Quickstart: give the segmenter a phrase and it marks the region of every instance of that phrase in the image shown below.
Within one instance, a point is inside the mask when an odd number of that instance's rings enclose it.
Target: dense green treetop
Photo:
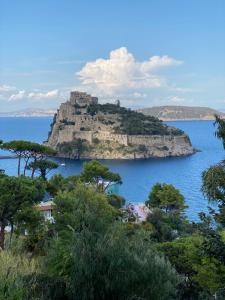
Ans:
[[[135,234],[129,235],[125,225],[116,219],[117,212],[108,202],[106,195],[98,192],[94,189],[83,184],[78,186],[74,191],[61,193],[55,199],[56,207],[55,216],[57,232],[57,236],[48,252],[47,268],[49,273],[56,277],[61,276],[67,283],[68,294],[70,299],[91,299],[95,300],[132,299],[153,299],[160,300],[174,299],[176,292],[175,288],[179,281],[175,271],[171,267],[169,263],[164,260],[162,256],[157,254],[152,243],[147,235],[142,231]]]
[[[9,225],[13,226],[15,220],[16,214],[24,208],[32,206],[36,203],[40,202],[44,196],[45,187],[42,180],[37,179],[33,179],[26,177],[20,176],[22,177],[17,177],[4,175],[0,175],[0,225],[1,229],[0,240],[0,247],[4,249],[4,231],[6,226]]]
[[[87,183],[91,183],[95,185],[99,189],[103,191],[106,190],[109,185],[113,182],[119,184],[123,183],[122,182],[120,175],[116,173],[111,172],[108,167],[95,160],[92,161],[84,163],[83,168],[81,175],[82,180]]]
[[[152,190],[149,195],[148,199],[145,203],[150,207],[157,207],[166,211],[181,211],[185,208],[187,207],[184,203],[184,198],[180,191],[170,184],[162,184],[158,183],[153,186]]]

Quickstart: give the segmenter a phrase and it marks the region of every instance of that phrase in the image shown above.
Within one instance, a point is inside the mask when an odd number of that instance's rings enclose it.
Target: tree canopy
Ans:
[[[50,160],[46,160],[46,159],[44,160],[35,160],[30,163],[27,167],[27,169],[32,170],[32,174],[34,172],[38,172],[40,175],[42,179],[46,181],[47,179],[46,177],[49,172],[54,169],[58,168],[58,164],[55,162]]]
[[[13,140],[11,141],[0,144],[0,148],[11,152],[17,157],[18,157],[18,166],[17,175],[20,176],[21,174],[21,159],[24,159],[25,162],[23,170],[23,176],[24,174],[25,176],[28,163],[28,161],[32,158],[35,160],[41,160],[45,158],[47,156],[52,156],[56,154],[55,150],[47,146],[32,142],[23,140]]]
[[[150,207],[157,207],[168,212],[177,211],[181,211],[185,209],[186,207],[184,203],[184,198],[182,194],[180,194],[180,191],[170,184],[162,184],[158,183],[153,186],[152,190],[149,195],[148,199],[145,203]]]
[[[111,172],[108,167],[95,160],[92,161],[84,163],[83,168],[83,170],[81,174],[81,178],[84,182],[93,184],[100,190],[105,191],[110,184],[112,183],[121,184],[122,182],[120,175],[116,173]]]
[[[42,200],[44,192],[44,186],[42,181],[38,179],[33,180],[27,177],[17,177],[4,175],[0,175],[0,225],[1,229],[0,234],[0,246],[3,250],[4,248],[5,226],[9,225],[13,226],[15,220],[16,214],[24,208],[32,206],[36,203],[40,202]]]

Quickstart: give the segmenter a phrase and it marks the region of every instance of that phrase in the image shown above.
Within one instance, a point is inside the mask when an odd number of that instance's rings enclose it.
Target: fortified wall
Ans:
[[[111,159],[116,158],[123,159],[127,158],[131,159],[136,158],[150,157],[155,156],[160,157],[192,154],[194,151],[192,147],[188,136],[184,134],[182,135],[131,135],[114,133],[114,129],[113,124],[119,127],[120,123],[116,121],[115,114],[97,113],[99,114],[92,115],[88,113],[88,109],[89,105],[98,103],[98,98],[94,97],[85,93],[75,91],[71,93],[69,101],[62,103],[54,118],[53,122],[47,143],[50,146],[57,149],[57,146],[61,144],[71,142],[78,139],[85,141],[91,146],[91,153],[85,153],[84,158],[104,158]],[[108,120],[114,121],[104,123],[103,120],[110,121]],[[105,144],[109,144],[109,149],[106,148]],[[103,142],[104,147],[100,147]],[[98,141],[98,146],[96,145],[96,141]]]

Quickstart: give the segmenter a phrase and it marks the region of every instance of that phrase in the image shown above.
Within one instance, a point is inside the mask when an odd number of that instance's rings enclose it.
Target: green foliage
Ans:
[[[166,212],[179,212],[183,211],[186,207],[184,203],[184,199],[183,195],[180,194],[179,190],[174,187],[173,185],[169,184],[162,184],[158,183],[154,185],[146,203],[149,207],[157,207],[165,211]]]
[[[46,177],[49,172],[54,169],[58,168],[58,164],[53,161],[44,159],[45,160],[36,160],[31,162],[27,167],[28,168],[26,169],[33,170],[33,172],[37,172],[39,173],[41,178],[46,181],[47,179]]]
[[[81,179],[79,175],[70,176],[65,178],[60,174],[55,174],[55,175],[51,177],[47,183],[47,190],[52,196],[56,196],[58,193],[66,191],[70,191],[76,188],[77,184],[81,182]]]
[[[112,104],[106,103],[108,104],[93,104],[89,106],[87,112],[92,115],[96,115],[99,112],[106,114],[118,114],[120,119],[121,123],[120,127],[114,129],[116,133],[134,135],[140,135],[138,134],[145,135],[143,134],[150,135],[180,135],[184,132],[181,130],[169,127],[165,125],[157,118],[151,116],[147,116],[141,113],[122,107],[118,105]]]
[[[38,273],[34,274],[27,274],[29,275],[23,277],[23,284],[26,288],[26,292],[24,298],[21,300],[70,300],[65,293],[66,289],[66,283],[62,280],[59,278],[55,276],[51,276],[45,273]]]
[[[12,140],[14,141],[7,142],[0,144],[0,148],[4,150],[10,151],[18,157],[18,176],[20,176],[21,172],[21,159],[23,158],[25,161],[24,169],[23,171],[23,175],[25,175],[29,159],[32,158],[35,160],[42,159],[47,156],[52,156],[56,154],[55,150],[47,146],[32,142],[28,141],[20,140]]]
[[[7,225],[13,225],[15,221],[16,215],[22,210],[34,205],[36,203],[41,201],[43,197],[44,193],[44,185],[42,181],[38,179],[33,180],[33,179],[26,177],[17,177],[4,175],[0,175],[0,191],[1,189],[0,198],[0,224],[1,228],[0,243],[0,247],[4,249],[4,230]]]
[[[144,145],[140,145],[139,144],[138,149],[140,152],[144,152],[147,151],[147,147]]]
[[[109,204],[118,209],[123,207],[125,204],[125,199],[121,196],[114,194],[111,194],[107,195],[107,196]]]
[[[57,210],[55,214],[58,236],[55,240],[49,252],[47,264],[48,272],[54,276],[63,278],[67,284],[67,295],[70,295],[70,299],[143,299],[175,299],[175,288],[179,280],[176,274],[168,262],[165,261],[162,256],[158,255],[148,237],[143,231],[130,236],[122,223],[116,223],[115,218],[116,212],[108,202],[107,197],[101,193],[97,193],[92,189],[85,186],[81,186],[72,192],[59,195],[56,199]]]
[[[102,224],[101,230],[105,227],[107,223],[111,223],[115,218],[117,214],[116,210],[112,206],[108,204],[107,198],[105,194],[96,192],[94,189],[81,184],[77,186],[77,188],[70,191],[59,194],[54,200],[56,207],[54,211],[54,216],[56,223],[56,225],[59,231],[68,231],[68,228],[75,230],[81,228],[93,221],[92,229],[98,232],[99,229],[95,226],[99,226]],[[99,222],[95,224],[95,218],[99,218]],[[76,215],[76,217],[73,216]]]
[[[101,141],[97,138],[95,138],[91,141],[95,144],[99,144],[100,142]]]
[[[217,126],[217,130],[216,130],[215,134],[218,138],[222,140],[224,149],[225,149],[225,121],[219,117],[220,116],[215,115],[215,119],[216,119],[214,124]]]
[[[74,141],[70,142],[66,142],[57,145],[57,151],[61,153],[66,153],[70,155],[70,157],[76,158],[79,159],[82,153],[87,149],[87,144],[86,146],[85,140],[79,139],[75,139]]]
[[[152,239],[159,242],[172,241],[172,240],[188,231],[188,222],[183,214],[184,209],[186,208],[183,195],[172,185],[168,184],[164,184],[157,183],[153,187],[145,204],[152,210],[147,219],[153,226],[153,230],[151,234]]]
[[[28,287],[23,285],[23,277],[32,274],[36,272],[37,268],[37,264],[34,260],[30,260],[24,256],[19,256],[6,251],[0,251],[0,299],[9,300],[24,300],[26,295],[26,291]],[[34,300],[36,299],[30,298],[30,300]]]
[[[81,175],[82,180],[87,183],[91,183],[96,186],[97,190],[105,191],[109,185],[113,182],[119,184],[123,183],[122,182],[120,175],[116,173],[111,172],[108,167],[95,160],[92,161],[84,163],[83,168]]]
[[[26,207],[17,213],[15,220],[16,227],[15,231],[17,239],[20,235],[21,237],[21,232],[26,232],[22,239],[20,247],[27,252],[33,255],[45,255],[46,251],[49,241],[52,236],[52,224],[46,221],[37,206],[33,206],[31,207]]]
[[[225,203],[225,169],[224,162],[220,164],[216,165],[209,168],[205,171],[203,172],[202,177],[203,182],[202,189],[203,192],[205,196],[209,201],[213,201],[217,202],[217,201]]]
[[[225,276],[225,265],[219,259],[212,255],[206,250],[207,244],[204,236],[195,234],[189,237],[182,238],[174,241],[165,243],[161,245],[161,248],[166,255],[169,259],[172,264],[180,274],[186,277],[186,281],[184,282],[180,291],[181,295],[181,299],[200,299],[201,292],[205,292],[210,297],[204,299],[211,299],[215,293],[221,293],[221,289],[224,288]]]
[[[223,161],[215,165],[210,167],[210,168],[203,172],[202,177],[203,184],[202,185],[202,189],[203,193],[208,200],[212,201],[217,203],[219,207],[219,213],[216,213],[215,216],[216,221],[220,223],[221,225],[225,226],[225,162]],[[218,138],[222,140],[224,148],[225,148],[225,121],[221,119],[220,118],[219,116],[215,116],[216,118],[215,125],[217,125],[217,129],[215,134]]]
[[[151,238],[155,241],[160,242],[171,241],[177,237],[178,236],[178,232],[176,227],[171,225],[172,221],[172,217],[169,216],[157,208],[156,208],[152,210],[147,219],[148,222],[152,225]]]

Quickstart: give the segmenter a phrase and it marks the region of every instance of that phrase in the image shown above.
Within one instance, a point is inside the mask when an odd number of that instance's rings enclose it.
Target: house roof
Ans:
[[[53,201],[45,201],[47,202],[42,202],[39,204],[38,205],[38,209],[41,211],[46,211],[54,209],[55,204],[54,203]]]

